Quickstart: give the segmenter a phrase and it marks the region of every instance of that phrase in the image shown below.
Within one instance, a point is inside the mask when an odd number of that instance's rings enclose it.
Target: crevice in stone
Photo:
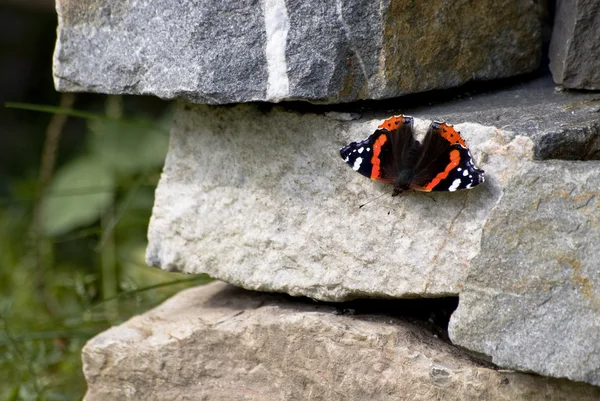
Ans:
[[[277,104],[255,103],[260,111],[266,114],[278,107],[290,112],[322,114],[331,112],[348,114],[348,119],[383,119],[395,114],[406,114],[427,119],[445,120],[452,124],[471,122],[494,127],[530,138],[534,144],[534,159],[539,160],[559,159],[564,160],[600,160],[600,130],[599,113],[600,97],[589,91],[557,91],[548,70],[540,70],[534,73],[488,82],[472,82],[456,88],[437,90],[382,100],[368,100],[332,105],[322,105],[299,101],[288,101]]]
[[[391,318],[409,322],[425,328],[438,338],[448,342],[448,326],[451,314],[458,308],[458,296],[451,296],[435,298],[393,299],[373,299],[361,298],[343,302],[329,302],[319,301],[306,297],[294,297],[284,293],[267,293],[248,290],[231,285],[209,298],[206,302],[206,306],[219,308],[232,307],[237,311],[241,308],[246,309],[255,309],[274,306],[285,309],[292,309],[298,311],[324,310],[324,307],[329,307],[330,312],[334,314],[352,316],[357,319],[369,316],[374,317]]]
[[[286,294],[272,294],[274,302],[265,302],[264,306],[275,305],[280,308],[309,311],[314,308],[322,312],[324,307],[330,307],[331,314],[347,316],[357,320],[371,321],[376,320],[391,324],[397,324],[401,322],[405,322],[421,329],[426,333],[430,333],[431,337],[423,337],[419,336],[420,340],[427,342],[438,340],[446,343],[454,349],[461,355],[477,365],[491,369],[498,369],[489,356],[482,354],[454,345],[449,338],[448,329],[450,318],[457,308],[459,301],[459,296],[451,296],[435,298],[395,299],[369,299],[365,298],[342,302],[326,302],[313,300],[305,297],[293,297]]]
[[[449,343],[448,328],[450,317],[458,306],[458,297],[425,298],[405,299],[358,299],[342,302],[329,302],[317,301],[304,297],[293,297],[283,294],[290,302],[280,307],[292,307],[296,306],[303,310],[303,306],[313,305],[328,306],[332,308],[332,313],[340,315],[352,316],[358,320],[368,316],[387,317],[409,322],[425,329],[438,338]]]
[[[340,303],[335,303],[329,304],[336,309],[336,313],[348,315],[352,315],[359,319],[363,315],[387,316],[402,320],[406,320],[417,325],[425,328],[442,340],[449,342],[448,331],[449,318],[458,306],[458,297],[444,297],[439,298],[402,299],[392,300],[368,299],[361,299]]]
[[[279,103],[255,102],[263,107],[265,112],[274,107],[282,107],[288,111],[295,111],[301,113],[314,113],[319,114],[327,112],[356,113],[375,113],[382,114],[396,113],[402,109],[413,109],[421,107],[427,107],[452,101],[456,101],[474,96],[513,89],[525,83],[547,75],[547,71],[538,71],[511,77],[487,81],[471,81],[461,86],[403,95],[403,96],[385,99],[367,100],[360,100],[346,103],[324,104],[312,103],[304,100],[286,101]]]

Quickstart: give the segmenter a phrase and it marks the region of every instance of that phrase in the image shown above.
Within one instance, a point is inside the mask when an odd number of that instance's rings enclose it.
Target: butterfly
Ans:
[[[425,136],[422,144],[415,138],[413,117],[400,115],[391,117],[383,122],[371,136],[364,140],[352,143],[340,149],[340,155],[348,165],[361,174],[373,180],[394,185],[392,196],[396,196],[409,189],[426,192],[437,191],[453,191],[472,188],[484,182],[484,170],[476,167],[468,147],[459,132],[445,122],[432,122]]]

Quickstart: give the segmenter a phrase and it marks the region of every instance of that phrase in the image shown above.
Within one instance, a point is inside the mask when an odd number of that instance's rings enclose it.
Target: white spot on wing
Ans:
[[[461,183],[461,179],[459,178],[458,178],[454,180],[451,185],[448,189],[448,191],[453,192],[457,190]]]
[[[464,170],[462,175],[465,176],[469,175],[469,171],[468,170]]]
[[[353,170],[357,171],[360,167],[362,163],[363,159],[360,157],[358,157],[355,161],[353,166]]]
[[[364,150],[364,148],[362,147],[358,149],[358,153],[361,154],[362,154],[362,153]]]

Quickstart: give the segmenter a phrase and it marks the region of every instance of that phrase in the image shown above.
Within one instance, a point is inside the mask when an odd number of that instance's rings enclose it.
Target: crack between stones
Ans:
[[[576,209],[582,209],[588,207],[591,202],[596,198],[596,195],[594,194],[582,205],[577,207]],[[578,227],[576,228],[579,228],[579,224]]]

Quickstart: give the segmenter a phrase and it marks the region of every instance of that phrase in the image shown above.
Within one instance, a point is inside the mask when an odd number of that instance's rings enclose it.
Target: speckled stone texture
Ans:
[[[265,401],[282,400],[321,400],[325,401],[358,400],[464,401],[481,400],[513,401],[562,400],[592,401],[600,398],[600,388],[578,383],[513,372],[491,370],[437,337],[425,326],[409,322],[403,318],[378,315],[342,313],[340,309],[304,300],[293,300],[288,297],[244,291],[219,282],[182,292],[155,309],[108,330],[89,341],[83,351],[84,372],[89,387],[84,401],[243,400]]]
[[[502,202],[492,211],[485,226],[480,254],[472,261],[460,299],[459,308],[452,317],[450,328],[451,339],[456,344],[477,352],[491,356],[493,362],[501,367],[528,371],[600,385],[600,161],[579,162],[554,161],[524,165],[520,173],[505,187]]]
[[[473,80],[487,80],[526,73],[538,68],[541,51],[541,38],[538,6],[534,0],[484,0],[473,3],[441,0],[413,1],[316,0],[170,1],[161,0],[137,1],[105,0],[86,1],[58,0],[59,29],[54,61],[54,77],[57,90],[128,94],[150,94],[165,98],[183,98],[190,102],[214,104],[295,99],[326,103],[348,102],[359,99],[383,99],[404,94],[458,86]]]
[[[419,108],[402,107],[402,112],[416,116],[416,129],[422,134],[429,122],[419,117],[445,118],[462,132],[478,164],[486,171],[487,183],[467,192],[430,194],[408,193],[394,199],[389,196],[391,188],[364,178],[345,165],[337,152],[343,144],[368,136],[383,119],[392,114],[303,111],[278,106],[250,105],[222,107],[179,104],[172,132],[170,150],[159,186],[149,232],[148,263],[165,269],[193,273],[206,273],[244,288],[306,296],[322,300],[342,301],[357,298],[403,298],[460,295],[461,303],[452,324],[452,339],[459,345],[492,359],[500,366],[597,384],[598,311],[591,300],[600,292],[597,281],[598,271],[597,205],[600,146],[598,123],[599,99],[592,93],[555,92],[552,81],[548,78],[496,92]],[[515,285],[524,290],[522,296],[515,297]],[[550,160],[558,158],[586,160],[575,162]],[[527,284],[538,279],[539,285]]]
[[[476,159],[487,174],[486,183],[468,191],[429,194],[409,193],[392,199],[391,188],[367,179],[353,171],[339,156],[339,148],[352,140],[361,139],[373,132],[380,123],[379,119],[340,121],[329,115],[307,113],[301,114],[276,107],[267,111],[255,105],[228,107],[179,105],[171,135],[170,149],[158,189],[149,230],[148,263],[165,269],[193,273],[204,273],[248,289],[281,292],[324,300],[339,301],[361,297],[394,297],[441,296],[458,293],[471,259],[478,254],[482,227],[489,212],[501,196],[501,188],[524,161],[533,158],[533,141],[493,127],[470,123],[457,124]],[[422,132],[429,125],[428,121],[416,120],[416,128]],[[366,201],[374,201],[363,207],[359,206]]]
[[[487,124],[467,123],[457,124],[470,146],[476,161],[486,172],[487,182],[471,191],[430,194],[408,193],[394,199],[384,193],[392,189],[369,180],[351,170],[338,155],[339,148],[352,140],[362,139],[372,133],[383,117],[334,113],[300,113],[290,110],[253,105],[226,107],[180,105],[172,132],[171,147],[156,195],[156,201],[149,231],[148,263],[165,269],[195,273],[208,273],[219,279],[250,289],[281,292],[337,301],[359,297],[428,297],[458,294],[472,260],[480,251],[481,231],[490,211],[501,198],[502,189],[529,159],[561,156],[591,158],[599,156],[598,103],[591,94],[554,93],[551,80],[542,82],[427,108],[427,116],[442,117],[450,122],[475,121]],[[417,128],[423,130],[428,123],[417,118]],[[425,111],[416,109],[414,115],[422,115]],[[366,201],[373,201],[362,208],[358,207]]]

